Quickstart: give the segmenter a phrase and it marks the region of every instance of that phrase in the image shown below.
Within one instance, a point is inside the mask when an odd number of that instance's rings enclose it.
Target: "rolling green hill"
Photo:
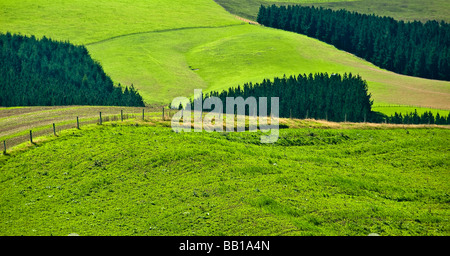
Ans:
[[[133,84],[148,103],[168,104],[174,97],[183,95],[190,96],[195,88],[201,88],[205,91],[223,89],[247,82],[259,82],[264,79],[277,76],[315,72],[343,73],[350,72],[359,74],[368,81],[370,91],[376,104],[395,104],[421,106],[444,109],[450,109],[450,87],[448,82],[436,81],[403,76],[382,70],[362,60],[328,45],[304,36],[248,24],[237,19],[211,0],[144,1],[119,0],[115,1],[22,1],[19,6],[17,2],[1,0],[0,5],[1,14],[0,23],[1,31],[19,32],[39,36],[45,35],[56,39],[67,40],[79,44],[86,44],[91,56],[100,62],[106,72],[116,83]]]
[[[377,68],[369,63],[321,42],[301,35],[249,24],[238,19],[211,0],[135,0],[59,0],[26,0],[22,1],[0,0],[0,32],[12,32],[42,36],[84,45],[116,83],[135,85],[145,100],[156,108],[145,108],[145,121],[141,120],[142,108],[103,107],[99,106],[29,107],[0,108],[0,141],[7,140],[8,154],[0,154],[0,235],[65,236],[74,233],[84,236],[148,235],[269,235],[352,235],[365,236],[371,233],[401,236],[449,236],[449,128],[432,125],[408,125],[349,123],[333,123],[320,120],[281,119],[280,139],[274,144],[260,144],[261,133],[201,133],[173,132],[168,121],[162,121],[160,104],[168,104],[175,96],[192,95],[193,89],[216,90],[277,76],[312,72],[357,73],[367,80],[378,110],[391,114],[393,109],[402,111],[427,110],[450,109],[450,83],[403,76]],[[33,144],[26,142],[12,148],[8,147],[27,140],[30,128],[39,136],[52,133],[52,123],[57,125],[57,136],[36,137]],[[100,111],[105,116],[119,118],[122,109],[130,119],[95,125]],[[74,129],[77,117],[81,118],[81,129]]]
[[[382,235],[449,235],[449,162],[448,157],[449,129],[373,129],[369,128],[331,129],[310,128],[315,122],[306,122],[301,129],[282,129],[277,144],[260,144],[260,133],[174,133],[170,128],[133,121],[126,123],[84,127],[80,130],[70,130],[60,133],[58,138],[29,146],[29,150],[12,152],[6,156],[0,155],[0,235],[50,235],[65,236],[74,232],[82,236],[97,235],[313,235],[352,235],[365,236],[372,232]]]

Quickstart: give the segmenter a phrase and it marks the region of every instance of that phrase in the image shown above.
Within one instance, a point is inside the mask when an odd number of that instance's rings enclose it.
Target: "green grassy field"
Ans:
[[[18,6],[16,2],[0,0],[0,31],[20,32],[24,34],[45,35],[53,38],[86,45],[93,58],[99,61],[105,70],[115,82],[127,85],[133,83],[143,96],[147,103],[168,104],[176,96],[191,96],[195,87],[205,90],[220,90],[250,82],[259,82],[266,78],[315,72],[341,73],[346,72],[358,73],[368,81],[370,91],[376,104],[392,104],[411,105],[450,110],[450,89],[449,82],[436,81],[403,76],[382,70],[360,59],[321,42],[304,36],[248,24],[237,19],[211,0],[144,1],[117,0],[113,1],[24,1]]]
[[[380,69],[354,56],[314,39],[292,33],[246,24],[217,28],[201,28],[135,35],[113,39],[99,44],[89,45],[89,49],[95,58],[103,61],[103,66],[113,79],[128,84],[132,83],[138,87],[144,98],[151,102],[167,103],[177,96],[192,95],[194,89],[200,88],[206,91],[224,89],[248,82],[258,82],[278,76],[320,72],[339,73],[350,72],[359,74],[369,82],[369,89],[376,103],[383,103],[430,106],[448,110],[450,99],[450,91],[449,82],[429,80],[400,75]],[[123,46],[132,44],[133,47],[124,52]]]
[[[22,145],[29,149],[12,151],[8,156],[0,156],[0,235],[67,235],[71,233],[82,235],[327,235],[367,235],[374,232],[383,235],[449,235],[449,197],[449,129],[391,129],[387,128],[329,129],[312,128],[282,129],[277,144],[259,144],[260,133],[176,133],[161,124],[151,125],[131,121],[126,124],[93,125],[82,129],[65,131],[57,138],[49,138],[32,146]]]
[[[345,9],[366,14],[375,14],[381,16],[389,16],[399,20],[404,20],[408,21],[419,20],[423,22],[430,20],[443,20],[450,23],[450,3],[445,0],[430,0],[425,2],[420,0],[410,0],[406,1],[402,0],[281,0],[248,0],[244,1],[236,0],[213,0],[220,4],[233,13],[255,21],[256,17],[261,4],[266,5],[276,4],[277,5],[288,5],[297,4],[309,6],[314,6],[335,9]]]
[[[238,19],[211,0],[138,1],[124,0],[107,1],[67,0],[10,1],[0,0],[0,30],[50,37],[84,45],[116,83],[134,84],[152,107],[145,108],[145,121],[141,120],[142,108],[86,106],[0,108],[0,141],[7,140],[7,154],[0,154],[0,235],[51,235],[64,236],[74,233],[81,235],[273,235],[348,235],[365,236],[371,233],[383,235],[450,236],[450,161],[448,157],[450,134],[448,126],[335,123],[318,120],[281,119],[280,139],[274,144],[260,144],[261,133],[175,133],[170,128],[170,120],[162,121],[160,104],[167,104],[176,96],[191,96],[194,89],[219,90],[276,76],[321,72],[336,73],[350,72],[359,74],[368,81],[375,104],[374,110],[384,113],[423,111],[446,114],[450,111],[450,83],[398,75],[378,68],[365,61],[317,40],[296,34],[249,24]],[[340,1],[314,0],[324,6],[374,10],[404,19],[448,16],[448,2],[434,0],[423,6],[421,15],[418,1]],[[216,0],[233,13],[249,18],[262,1]],[[123,122],[107,122],[101,126],[95,124],[100,110],[105,116],[118,116],[121,110],[134,116]],[[26,142],[30,128],[37,133],[33,144]],[[82,119],[81,130],[74,129],[77,115]],[[58,124],[57,136],[51,136],[52,123]]]
[[[176,28],[206,26],[210,27],[239,23],[233,17],[212,1],[208,0],[177,0],[173,1],[157,0],[148,1],[144,0],[100,0],[96,1],[82,0],[63,0],[59,1],[45,0],[28,0],[20,1],[0,0],[0,17],[1,31],[21,32],[23,34],[32,34],[38,37],[45,36],[60,40],[68,40],[76,44],[86,44],[124,35],[154,31],[158,31]]]

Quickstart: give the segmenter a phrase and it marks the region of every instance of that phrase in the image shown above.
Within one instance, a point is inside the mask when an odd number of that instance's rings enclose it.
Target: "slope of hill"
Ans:
[[[95,1],[85,0],[63,0],[59,1],[45,0],[26,0],[20,1],[0,0],[0,31],[20,32],[28,35],[32,34],[38,37],[46,36],[58,40],[68,40],[76,44],[86,44],[114,37],[138,33],[186,27],[208,26],[217,26],[239,23],[234,18],[211,0],[176,0],[172,1],[160,0],[149,1],[145,0],[99,0]]]
[[[69,40],[72,42],[86,44],[91,55],[102,64],[105,71],[116,82],[135,85],[147,103],[158,103],[167,104],[175,97],[183,95],[190,96],[195,88],[210,90],[220,90],[248,82],[259,82],[266,78],[271,79],[276,76],[315,72],[341,73],[345,72],[359,74],[368,81],[370,91],[376,104],[399,104],[449,109],[450,95],[449,83],[403,76],[382,70],[345,52],[339,51],[333,47],[304,36],[248,24],[236,19],[211,0],[202,0],[190,1],[184,0],[168,1],[97,1],[93,4],[89,1],[25,1],[23,5],[17,7],[11,1],[0,1],[0,5],[4,15],[0,21],[2,31],[20,32],[26,34],[47,35],[53,38]]]
[[[99,112],[118,118],[123,107],[64,107],[0,108],[0,141],[28,135],[30,129],[47,132],[53,123],[62,128],[74,128],[77,115],[83,119],[81,129],[58,130],[58,136],[39,137],[32,143],[24,143],[0,155],[0,235],[63,236],[74,233],[84,236],[221,235],[294,235],[352,235],[365,236],[371,233],[402,236],[449,236],[448,220],[450,216],[449,197],[449,128],[432,125],[406,125],[339,123],[310,120],[282,119],[279,140],[274,144],[260,144],[261,132],[227,133],[175,133],[169,128],[171,120],[161,121],[160,107],[145,110],[145,120],[138,119],[95,124]],[[86,45],[91,55],[101,63],[105,71],[116,82],[135,85],[149,103],[169,103],[173,97],[192,94],[194,88],[218,90],[251,81],[258,82],[265,78],[309,72],[350,73],[359,74],[369,82],[369,89],[377,103],[419,105],[449,109],[449,83],[403,76],[382,70],[352,55],[305,36],[249,24],[235,18],[210,0],[137,1],[37,0],[12,1],[0,0],[0,30],[47,36]],[[137,116],[143,108],[125,108],[125,112]],[[379,106],[383,108],[411,109],[403,106]]]
[[[169,128],[141,124],[137,126],[132,122],[124,125],[119,124],[90,127],[77,131],[71,130],[61,134],[59,138],[33,146],[29,150],[0,157],[0,235],[52,235],[65,236],[73,232],[83,236],[96,235],[337,235],[367,235],[374,232],[383,235],[448,235],[449,201],[449,162],[447,156],[449,131],[444,129],[344,129],[282,129],[278,143],[271,145],[261,145],[259,133],[175,133]]]
[[[92,54],[102,61],[103,67],[115,80],[135,84],[144,98],[151,102],[169,103],[176,96],[191,95],[196,87],[205,91],[226,89],[247,82],[259,82],[267,78],[271,79],[276,76],[321,72],[338,73],[351,72],[360,75],[369,82],[369,90],[372,94],[376,104],[400,104],[448,109],[450,100],[450,91],[449,82],[429,80],[400,75],[380,69],[369,63],[321,42],[301,35],[247,24],[218,28],[204,28],[144,34],[118,38],[105,42],[88,46]],[[124,50],[123,45],[130,45],[134,46]]]
[[[332,45],[341,50],[351,53],[368,61],[381,68],[401,74],[431,79],[450,81],[450,48],[450,23],[433,21],[423,23],[418,21],[412,22],[400,21],[390,18],[373,15],[367,15],[356,12],[352,12],[345,10],[334,11],[328,8],[294,5],[285,7],[272,5],[270,6],[261,6],[258,15],[257,22],[264,26],[280,29],[306,35]]]
[[[389,16],[399,20],[411,21],[416,20],[424,22],[430,20],[434,20],[450,22],[450,2],[446,0],[430,0],[425,2],[421,0],[410,0],[406,1],[400,0],[248,0],[244,1],[238,0],[214,0],[232,13],[245,17],[252,20],[256,20],[256,16],[260,5],[270,5],[274,4],[279,5],[300,4],[306,6],[314,6],[335,9],[333,10],[344,9],[354,11],[366,14],[376,14],[380,16]]]

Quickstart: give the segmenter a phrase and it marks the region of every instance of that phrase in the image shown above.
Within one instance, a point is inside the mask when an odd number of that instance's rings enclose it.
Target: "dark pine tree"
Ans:
[[[110,105],[145,106],[142,98],[133,86],[128,93],[124,92],[122,87],[113,85],[111,78],[104,72],[100,64],[93,60],[84,46],[76,46],[66,42],[54,41],[45,37],[39,40],[33,36],[29,37],[7,33],[0,35],[0,106],[76,105]]]
[[[445,80],[450,81],[450,24],[444,22],[430,21],[424,23],[416,21],[412,22],[397,21],[392,18],[361,14],[344,10],[335,11],[323,8],[296,6],[273,6],[261,6],[257,18],[258,22],[263,25],[303,34],[334,45],[338,48],[347,51],[367,60],[378,66],[398,73],[427,78]]]

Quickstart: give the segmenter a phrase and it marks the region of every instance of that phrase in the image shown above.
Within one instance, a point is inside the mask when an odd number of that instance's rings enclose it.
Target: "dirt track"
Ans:
[[[243,18],[239,16],[237,16],[235,15],[236,18],[243,21],[248,23],[251,24],[256,25],[260,25],[259,23],[254,21]]]

